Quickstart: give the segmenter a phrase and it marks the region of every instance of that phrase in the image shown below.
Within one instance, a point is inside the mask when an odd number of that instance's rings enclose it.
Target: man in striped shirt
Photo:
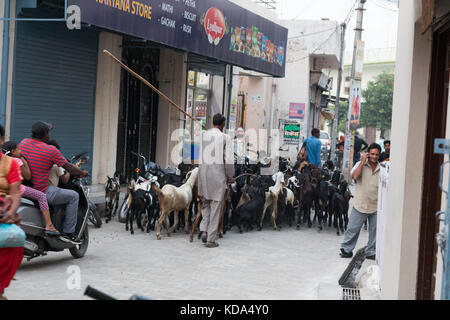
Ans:
[[[53,127],[45,122],[40,121],[33,124],[32,129],[32,138],[25,139],[19,144],[19,148],[24,156],[27,160],[32,174],[31,181],[34,188],[46,194],[48,203],[52,205],[66,205],[66,213],[62,233],[61,240],[77,244],[79,243],[75,233],[77,221],[77,217],[79,197],[78,193],[72,190],[59,188],[52,186],[48,187],[48,179],[51,169],[54,164],[65,169],[75,176],[87,177],[88,172],[80,169],[67,161],[56,147],[46,144],[50,139],[50,131]]]

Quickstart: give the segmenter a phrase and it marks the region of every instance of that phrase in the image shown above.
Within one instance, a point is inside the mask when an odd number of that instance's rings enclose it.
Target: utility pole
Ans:
[[[337,137],[339,122],[339,111],[340,97],[342,78],[343,66],[344,62],[345,40],[346,23],[345,22],[341,24],[341,36],[340,59],[340,64],[338,74],[338,78],[336,98],[335,107],[335,114],[333,122],[331,144],[331,149],[332,161],[336,164],[336,145]]]
[[[343,173],[345,178],[350,182],[351,180],[351,170],[353,167],[353,156],[354,144],[355,128],[351,126],[352,106],[352,89],[349,96],[347,121],[344,153],[343,168]],[[357,9],[357,19],[355,31],[355,36],[353,54],[351,77],[351,87],[353,84],[357,87],[361,88],[361,75],[356,76],[356,65],[358,46],[362,38],[362,26],[363,20],[364,4],[367,0],[359,0],[359,4]]]

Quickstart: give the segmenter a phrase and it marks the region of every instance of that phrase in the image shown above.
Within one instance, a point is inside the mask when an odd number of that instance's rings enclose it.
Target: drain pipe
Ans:
[[[230,77],[228,85],[228,102],[227,100],[228,107],[226,120],[227,122],[227,129],[230,130],[230,121],[231,109],[230,111],[231,105],[232,96],[233,82],[233,65],[230,65],[229,68],[229,73]]]
[[[4,15],[5,20],[3,20],[4,25],[3,36],[3,48],[2,57],[1,80],[1,91],[0,102],[1,106],[0,113],[0,123],[4,128],[6,124],[6,115],[7,93],[8,72],[9,60],[9,20],[10,14],[10,0],[5,0],[5,4]]]
[[[272,155],[271,153],[272,149],[273,137],[272,132],[273,128],[274,112],[276,102],[275,99],[276,97],[275,92],[276,88],[276,84],[272,83],[272,99],[270,115],[269,132],[269,141],[268,150],[270,154],[271,157]]]

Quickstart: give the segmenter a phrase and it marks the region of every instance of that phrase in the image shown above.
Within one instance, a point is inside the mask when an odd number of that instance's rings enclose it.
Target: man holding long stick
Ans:
[[[218,245],[215,241],[217,234],[220,218],[224,203],[224,199],[227,183],[233,179],[234,173],[234,161],[231,138],[222,132],[225,126],[225,117],[221,114],[216,114],[213,118],[213,125],[214,127],[202,133],[202,140],[198,180],[198,193],[203,202],[202,209],[202,221],[200,227],[202,234],[202,240],[208,248],[218,247]]]

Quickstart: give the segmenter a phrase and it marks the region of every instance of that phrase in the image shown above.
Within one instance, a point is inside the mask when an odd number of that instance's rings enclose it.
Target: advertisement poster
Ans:
[[[300,138],[300,124],[296,122],[286,122],[282,125],[284,130],[283,137],[284,144],[297,145],[299,144]]]
[[[236,122],[237,112],[237,105],[236,98],[234,98],[231,100],[230,113],[230,121],[231,123],[235,123]]]
[[[305,103],[290,103],[289,110],[289,118],[294,119],[304,119],[305,111]]]
[[[279,77],[285,77],[285,61],[288,30],[227,0],[69,0],[69,5],[78,5],[81,10],[81,21],[90,24],[166,45],[171,47],[217,59],[238,66]]]
[[[349,100],[351,108],[350,128],[351,130],[355,130],[359,127],[360,123],[360,119],[361,99],[362,98],[361,83],[358,81],[352,81],[350,87],[350,95]]]

